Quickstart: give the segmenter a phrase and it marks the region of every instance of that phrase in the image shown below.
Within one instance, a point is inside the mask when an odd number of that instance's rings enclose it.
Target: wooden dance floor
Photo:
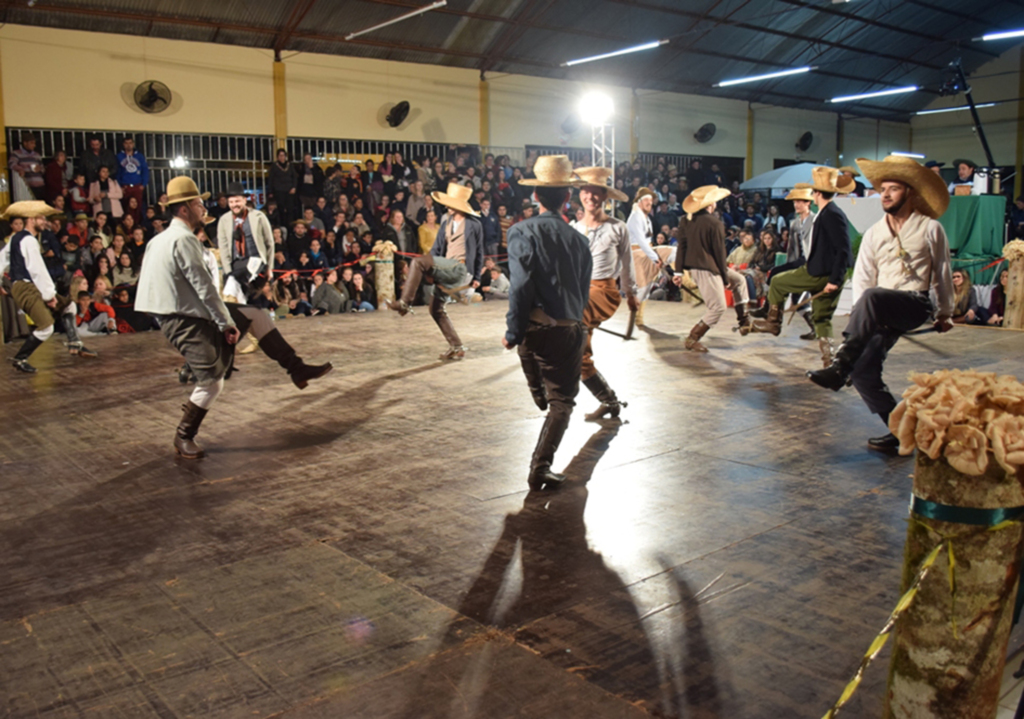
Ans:
[[[864,439],[884,432],[851,389],[835,395],[809,384],[802,372],[819,364],[816,344],[797,339],[806,328],[798,318],[780,337],[741,337],[720,326],[705,338],[710,355],[687,353],[681,341],[701,313],[690,305],[651,303],[637,342],[597,333],[596,364],[628,405],[621,422],[584,423],[597,402],[583,389],[555,466],[568,468],[569,482],[559,493],[526,492],[527,463],[543,419],[526,390],[516,355],[501,348],[504,305],[455,306],[450,314],[472,351],[458,364],[436,362],[443,341],[424,308],[405,318],[383,313],[281,321],[282,333],[311,361],[333,360],[336,371],[301,392],[261,353],[245,356],[198,435],[210,455],[197,463],[175,459],[170,443],[188,390],[176,382],[177,357],[159,333],[91,339],[100,360],[72,360],[53,339],[36,354],[37,376],[17,375],[5,362],[16,350],[5,346],[0,390],[0,717],[324,717],[554,717],[820,718],[839,695],[898,597],[912,459],[870,453]],[[1023,375],[1021,334],[980,327],[901,340],[890,357],[887,378],[898,393],[910,371],[960,366]],[[883,653],[845,713],[851,716],[879,716],[888,659]],[[623,310],[608,325],[624,331]]]

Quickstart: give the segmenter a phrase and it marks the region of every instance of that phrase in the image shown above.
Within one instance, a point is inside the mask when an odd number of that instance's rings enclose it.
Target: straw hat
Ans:
[[[700,210],[708,207],[712,207],[721,200],[731,195],[730,190],[714,185],[706,185],[697,188],[690,193],[682,203],[682,209],[688,215],[692,215]]]
[[[815,191],[834,193],[844,193],[852,190],[846,189],[847,185],[839,186],[840,174],[838,168],[834,168],[821,166],[812,167],[812,180],[810,184],[810,188]]]
[[[613,174],[612,168],[592,166],[576,169],[576,175],[578,178],[577,186],[604,187],[607,192],[607,198],[619,202],[628,202],[629,198],[626,194],[608,184]]]
[[[47,217],[53,215],[60,214],[60,211],[49,206],[46,202],[37,200],[13,202],[0,217],[4,219],[19,218]]]
[[[813,201],[812,195],[812,191],[809,184],[805,183],[797,183],[784,199],[787,200],[794,200]]]
[[[473,189],[454,182],[450,182],[445,193],[435,191],[431,193],[432,198],[437,202],[445,206],[468,215],[479,217],[479,213],[470,206],[469,201],[473,193]]]
[[[580,185],[574,175],[572,163],[566,155],[546,155],[538,158],[533,167],[533,172],[536,179],[525,179],[519,181],[519,185],[549,187],[570,187]]]
[[[186,176],[180,176],[171,179],[166,187],[167,201],[168,205],[176,203],[185,202],[198,198],[206,201],[210,196],[209,192],[200,194],[197,186],[191,178]]]
[[[857,169],[851,166],[841,166],[837,168],[839,172],[844,174],[848,174],[854,177],[858,177],[860,174]]]
[[[941,177],[912,158],[902,156],[890,155],[881,162],[858,157],[857,162],[864,174],[876,189],[885,181],[896,181],[907,185],[914,190],[913,199],[915,209],[936,220],[945,213],[950,201],[948,190]]]

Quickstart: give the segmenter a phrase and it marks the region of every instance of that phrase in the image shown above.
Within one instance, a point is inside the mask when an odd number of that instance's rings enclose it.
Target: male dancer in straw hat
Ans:
[[[639,308],[629,233],[625,223],[606,214],[603,208],[607,199],[623,202],[629,199],[624,193],[606,184],[612,173],[611,168],[587,167],[576,170],[582,184],[580,188],[580,201],[584,210],[584,219],[573,223],[573,228],[588,238],[593,264],[588,303],[583,315],[583,322],[587,330],[586,346],[583,354],[581,375],[584,384],[601,403],[595,411],[584,416],[587,421],[594,421],[608,415],[615,418],[627,403],[620,401],[603,376],[597,371],[593,361],[592,338],[594,330],[604,321],[613,316],[621,301],[620,288],[615,284],[618,277],[622,292],[626,295],[628,307],[634,314]]]
[[[746,289],[745,279],[736,272],[730,273],[726,260],[724,238],[725,234],[723,222],[712,214],[717,203],[731,194],[728,189],[712,185],[696,188],[684,201],[682,206],[687,215],[679,224],[679,245],[677,251],[675,284],[682,285],[683,270],[689,270],[706,305],[704,316],[692,329],[685,342],[686,350],[708,352],[700,340],[720,319],[726,308],[724,286],[729,284],[736,298],[734,305],[740,326],[746,326],[748,322],[745,311],[745,304],[740,298],[740,288]]]
[[[330,363],[317,366],[306,365],[274,327],[268,314],[258,308],[223,302],[217,289],[217,283],[204,258],[201,244],[194,233],[202,228],[205,215],[204,199],[191,177],[175,177],[167,185],[168,213],[173,217],[170,226],[150,241],[140,275],[135,308],[155,315],[167,339],[184,357],[198,383],[186,405],[174,441],[175,452],[187,459],[198,459],[205,454],[194,440],[202,421],[222,389],[233,362],[233,347],[242,332],[249,331],[259,340],[260,349],[286,369],[294,384],[302,390],[310,380],[323,376],[333,368]]]
[[[911,158],[890,155],[884,161],[856,160],[866,176],[880,194],[885,215],[863,235],[854,273],[854,308],[834,361],[829,368],[808,372],[808,377],[818,385],[837,391],[851,381],[869,408],[887,424],[889,415],[898,404],[882,379],[884,359],[901,335],[918,327],[934,315],[934,328],[941,333],[951,329],[954,303],[948,244],[943,227],[937,220],[949,206],[949,195],[940,177]],[[894,451],[899,445],[898,439],[891,433],[867,441],[871,448]],[[930,300],[929,290],[935,290],[937,306]]]
[[[226,192],[229,210],[217,220],[217,242],[224,275],[223,295],[227,301],[246,303],[251,282],[259,273],[265,273],[268,282],[272,276],[274,261],[274,243],[272,230],[269,220],[261,210],[247,208],[247,200],[242,183],[234,182],[229,184]],[[251,344],[246,348],[239,350],[239,354],[247,354],[256,351],[257,343],[253,335],[248,333]]]
[[[810,234],[816,214],[810,210],[813,200],[811,186],[807,183],[797,183],[784,199],[794,203],[795,215],[789,226],[790,231],[789,244],[787,248],[787,260],[785,264],[775,268],[772,272],[773,275],[800,267],[806,263],[810,245]],[[801,339],[810,341],[816,339],[816,334],[810,306],[806,304],[799,312],[809,327],[809,332],[799,336]],[[801,301],[802,295],[793,294],[791,298],[793,303],[797,304]]]
[[[636,325],[644,326],[643,310],[651,290],[664,264],[658,253],[652,248],[653,228],[650,216],[654,205],[655,193],[646,186],[638,190],[634,198],[631,212],[627,221],[627,226],[631,242],[635,273],[637,277],[639,310],[636,315]]]
[[[482,225],[478,219],[479,215],[469,204],[473,189],[454,183],[449,183],[446,193],[432,192],[433,199],[449,208],[443,220],[429,255],[413,257],[400,299],[387,302],[388,307],[403,316],[411,311],[411,304],[423,278],[436,285],[429,312],[449,344],[449,349],[440,355],[441,360],[461,360],[467,351],[445,310],[446,293],[469,287],[479,288],[484,253]]]
[[[33,352],[53,334],[55,326],[66,334],[70,355],[95,359],[98,355],[84,346],[77,334],[75,313],[78,306],[71,300],[57,295],[54,283],[43,258],[39,235],[44,229],[48,229],[48,217],[60,213],[42,201],[32,200],[12,203],[3,215],[4,219],[20,218],[24,219],[24,228],[13,236],[8,244],[0,250],[0,275],[9,270],[12,282],[11,293],[16,305],[32,320],[35,328],[12,360],[13,367],[20,372],[32,374],[38,371],[27,362]]]
[[[751,326],[750,331],[779,335],[781,331],[783,306],[788,295],[809,292],[818,297],[812,301],[813,318],[824,365],[830,364],[832,355],[832,319],[848,269],[852,263],[852,252],[846,214],[833,203],[834,196],[846,190],[837,185],[840,180],[837,168],[815,167],[812,171],[811,192],[820,210],[813,222],[806,265],[773,276],[769,286],[767,319],[756,319]],[[741,327],[741,334],[747,334]]]
[[[506,348],[516,347],[532,396],[538,408],[548,412],[531,460],[528,482],[531,489],[554,488],[564,481],[565,476],[551,471],[553,458],[568,425],[579,385],[586,331],[581,322],[588,302],[592,260],[587,239],[565,222],[560,213],[569,197],[569,188],[579,183],[574,179],[571,161],[565,156],[546,156],[537,160],[534,196],[541,205],[541,214],[513,225],[508,232],[508,250],[511,279],[506,333],[502,341]]]

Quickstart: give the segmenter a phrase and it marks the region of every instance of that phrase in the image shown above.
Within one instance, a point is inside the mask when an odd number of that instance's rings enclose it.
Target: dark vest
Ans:
[[[260,256],[254,237],[250,221],[250,216],[248,212],[241,228],[244,234],[245,240],[245,249],[246,253],[244,257],[235,256],[234,260],[247,259]],[[237,234],[237,229],[233,235],[233,241]],[[235,223],[233,217],[231,222]],[[235,253],[237,256],[237,249]]]
[[[21,241],[26,237],[33,237],[28,231],[22,230],[13,236],[10,241],[10,251],[9,255],[10,269],[9,270],[12,282],[25,281],[33,281],[27,267],[26,262],[21,249]],[[39,242],[34,237],[34,241]]]

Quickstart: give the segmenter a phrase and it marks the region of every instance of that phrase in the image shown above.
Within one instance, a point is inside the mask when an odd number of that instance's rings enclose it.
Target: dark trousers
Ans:
[[[851,378],[853,385],[872,412],[886,418],[897,405],[897,400],[889,390],[882,377],[883,365],[888,353],[903,334],[917,328],[928,320],[932,314],[933,307],[927,293],[909,292],[879,288],[868,288],[858,300],[852,311],[849,323],[844,333],[847,343],[863,349],[855,363]]]
[[[567,424],[575,404],[574,400],[579,390],[582,361],[587,333],[582,323],[552,327],[531,323],[523,341],[517,348],[524,373],[531,388],[541,386],[545,388],[549,406],[549,416],[561,418]]]

